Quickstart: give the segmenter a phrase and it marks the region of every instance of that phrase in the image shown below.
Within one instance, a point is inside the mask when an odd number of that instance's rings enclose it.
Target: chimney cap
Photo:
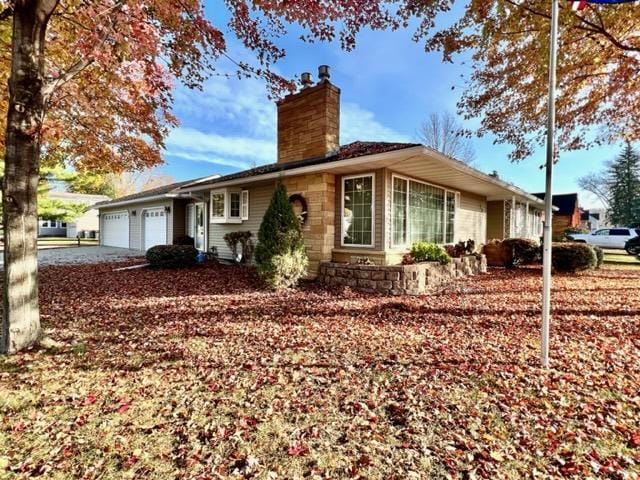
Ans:
[[[319,82],[329,81],[330,77],[330,67],[327,65],[320,65],[318,68],[318,72]]]
[[[301,74],[300,84],[301,83],[303,89],[310,87],[312,84],[311,74],[309,72],[305,72]]]

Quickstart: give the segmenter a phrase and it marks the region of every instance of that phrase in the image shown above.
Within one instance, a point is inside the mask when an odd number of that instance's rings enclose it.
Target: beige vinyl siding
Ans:
[[[487,239],[502,239],[504,235],[504,203],[503,199],[498,201],[493,201],[487,202]]]
[[[167,243],[172,243],[173,237],[173,200],[169,199],[167,200],[160,200],[130,204],[129,205],[100,208],[99,211],[101,216],[107,213],[127,211],[129,216],[129,249],[143,250],[142,241],[142,234],[143,210],[151,208],[171,207],[171,212],[166,214],[167,228]],[[131,214],[135,211],[136,215]]]
[[[385,169],[379,169],[375,170],[366,170],[361,172],[362,175],[374,174],[375,197],[374,204],[374,247],[361,247],[354,245],[342,246],[342,198],[343,176],[336,176],[336,209],[335,220],[336,224],[335,233],[335,248],[339,249],[380,251],[384,250],[385,229],[384,224],[385,206]],[[345,176],[351,177],[360,175],[358,173],[346,175]]]
[[[455,219],[454,242],[471,239],[475,240],[477,244],[486,242],[486,209],[487,205],[485,197],[466,192],[460,192],[447,186],[435,184],[427,178],[415,178],[416,180],[432,184],[438,187],[459,193]],[[386,203],[384,227],[385,235],[385,243],[388,251],[397,251],[391,247],[392,243],[391,234],[392,229],[391,224],[392,200],[392,176],[395,172],[386,168],[385,172],[386,184],[386,191],[385,195]],[[413,178],[415,177],[409,177],[399,172],[398,175],[404,178]]]
[[[216,247],[219,257],[227,259],[231,259],[231,252],[227,246],[223,238],[226,233],[237,231],[252,231],[254,246],[257,242],[259,228],[274,191],[274,184],[256,187],[242,188],[249,190],[249,218],[241,223],[225,224],[210,223],[210,218],[206,218],[209,223],[208,232],[208,242],[209,248]],[[207,202],[209,202],[209,196],[207,195]],[[207,207],[207,215],[209,210]]]
[[[485,198],[469,193],[461,192],[459,198],[459,203],[456,211],[455,224],[455,233],[454,242],[464,241],[471,239],[475,241],[477,245],[482,244],[486,242],[487,203]]]

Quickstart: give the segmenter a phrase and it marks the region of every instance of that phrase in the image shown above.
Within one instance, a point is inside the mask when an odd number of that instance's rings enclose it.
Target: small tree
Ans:
[[[296,215],[288,198],[286,188],[278,181],[269,206],[265,214],[258,233],[258,244],[255,249],[255,258],[258,272],[267,286],[277,290],[295,285],[306,272],[308,262],[303,241],[300,222]]]
[[[640,224],[640,157],[628,142],[625,148],[619,157],[613,162],[609,168],[609,190],[610,194],[609,209],[609,216],[613,224],[629,226]]]

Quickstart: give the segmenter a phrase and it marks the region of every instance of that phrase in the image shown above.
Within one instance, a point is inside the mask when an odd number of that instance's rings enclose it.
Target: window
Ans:
[[[595,232],[595,235],[609,235],[609,230],[607,229],[603,229]]]
[[[373,174],[363,176],[349,177],[343,177],[343,207],[342,240],[342,245],[367,246],[373,246],[373,228],[374,208],[373,204],[374,194],[374,178]]]
[[[240,206],[241,202],[240,198],[241,196],[240,192],[232,192],[229,194],[230,202],[230,208],[229,217],[234,218],[240,218]]]
[[[249,208],[248,201],[248,191],[232,190],[225,189],[211,192],[210,197],[211,209],[210,218],[212,223],[241,223],[242,220],[247,220]]]
[[[65,222],[61,222],[60,225],[61,228],[67,228],[67,223]]]
[[[211,215],[212,219],[224,219],[225,215],[225,195],[222,191],[222,193],[211,192]]]
[[[405,247],[417,241],[426,241],[434,243],[453,243],[455,235],[455,225],[456,193],[421,182],[393,175],[392,180],[392,246],[397,247]]]
[[[629,230],[627,229],[611,229],[609,234],[611,235],[618,236],[630,236],[631,234]]]
[[[393,188],[392,211],[392,215],[393,245],[402,245],[406,244],[407,226],[407,192],[408,184],[407,180],[396,177],[393,177],[392,188]]]
[[[454,241],[455,215],[456,201],[456,196],[454,192],[446,191],[446,208],[445,243],[453,243]]]

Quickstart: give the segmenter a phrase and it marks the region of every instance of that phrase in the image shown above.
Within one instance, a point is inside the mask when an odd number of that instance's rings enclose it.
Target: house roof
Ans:
[[[557,214],[564,215],[573,215],[575,209],[578,204],[578,193],[570,193],[568,194],[561,194],[553,195],[552,200],[553,205],[558,208]],[[533,195],[543,200],[545,199],[545,193],[544,192],[540,193],[534,193]]]
[[[261,166],[223,176],[216,175],[177,183],[97,204],[94,208],[123,205],[143,201],[171,197],[192,196],[194,192],[206,190],[214,186],[224,187],[268,180],[283,176],[323,172],[342,174],[356,173],[364,168],[377,168],[392,167],[400,173],[419,178],[426,175],[437,184],[486,196],[490,199],[511,198],[514,194],[527,201],[542,205],[540,199],[511,184],[486,174],[455,159],[420,144],[412,143],[373,142],[357,141],[343,146],[335,153],[326,157],[318,157],[283,163],[275,163]]]
[[[126,203],[137,200],[141,200],[150,197],[155,197],[167,194],[172,191],[180,187],[193,181],[192,179],[187,181],[177,182],[128,195],[94,204],[94,208],[101,208],[115,204]]]
[[[337,153],[326,157],[318,157],[283,163],[273,163],[215,178],[207,178],[188,182],[180,188],[185,188],[207,184],[214,184],[237,179],[253,177],[255,176],[298,168],[360,157],[369,155],[394,151],[420,146],[419,144],[409,143],[375,142],[368,142],[358,141],[342,146],[341,146]]]

